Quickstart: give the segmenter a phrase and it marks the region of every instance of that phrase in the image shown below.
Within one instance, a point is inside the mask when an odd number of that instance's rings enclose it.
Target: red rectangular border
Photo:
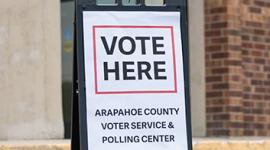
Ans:
[[[177,93],[177,82],[176,67],[175,48],[174,31],[173,26],[129,26],[125,25],[121,26],[109,25],[96,25],[98,26],[93,26],[92,31],[93,29],[93,46],[94,52],[93,50],[94,60],[94,71],[95,89],[95,94],[153,94],[170,93]],[[142,91],[103,91],[98,91],[97,71],[97,64],[96,59],[97,61],[96,54],[96,29],[99,28],[157,28],[166,29],[170,29],[171,33],[172,43],[173,54],[173,58],[174,82],[174,89],[172,90],[164,90]]]

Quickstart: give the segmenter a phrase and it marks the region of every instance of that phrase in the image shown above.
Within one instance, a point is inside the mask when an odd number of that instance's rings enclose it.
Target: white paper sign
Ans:
[[[147,12],[83,11],[85,69],[86,85],[87,114],[88,146],[90,150],[174,150],[188,150],[185,107],[185,99],[183,69],[182,49],[180,25],[180,12]]]

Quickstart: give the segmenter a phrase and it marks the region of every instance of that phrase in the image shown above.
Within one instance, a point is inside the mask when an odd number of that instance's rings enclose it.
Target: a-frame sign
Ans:
[[[127,6],[122,3],[122,0],[116,0],[116,5],[98,5],[96,0],[77,0],[75,4],[74,43],[74,55],[73,96],[72,135],[72,150],[148,150],[152,149],[159,150],[192,150],[189,92],[188,35],[187,4],[187,0],[165,0],[165,4],[161,6],[148,6],[144,0],[138,1],[138,5]]]

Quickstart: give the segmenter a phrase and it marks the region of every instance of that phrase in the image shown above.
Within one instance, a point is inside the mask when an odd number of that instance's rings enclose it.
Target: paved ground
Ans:
[[[193,140],[193,150],[270,150],[270,137],[268,138],[197,138]],[[70,150],[70,141],[68,140],[49,140],[45,141],[0,141],[0,150]]]
[[[0,150],[70,150],[70,140],[54,140],[38,141],[34,141],[30,140],[32,141],[0,141]]]

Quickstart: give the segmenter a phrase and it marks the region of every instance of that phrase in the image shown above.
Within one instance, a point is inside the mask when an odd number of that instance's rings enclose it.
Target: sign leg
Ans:
[[[71,150],[80,150],[80,140],[79,123],[79,103],[78,88],[78,76],[77,61],[77,57],[76,40],[75,41],[76,34],[76,30],[74,30],[74,43],[73,66],[73,89],[72,106],[72,128],[71,135],[72,133],[71,142]]]

